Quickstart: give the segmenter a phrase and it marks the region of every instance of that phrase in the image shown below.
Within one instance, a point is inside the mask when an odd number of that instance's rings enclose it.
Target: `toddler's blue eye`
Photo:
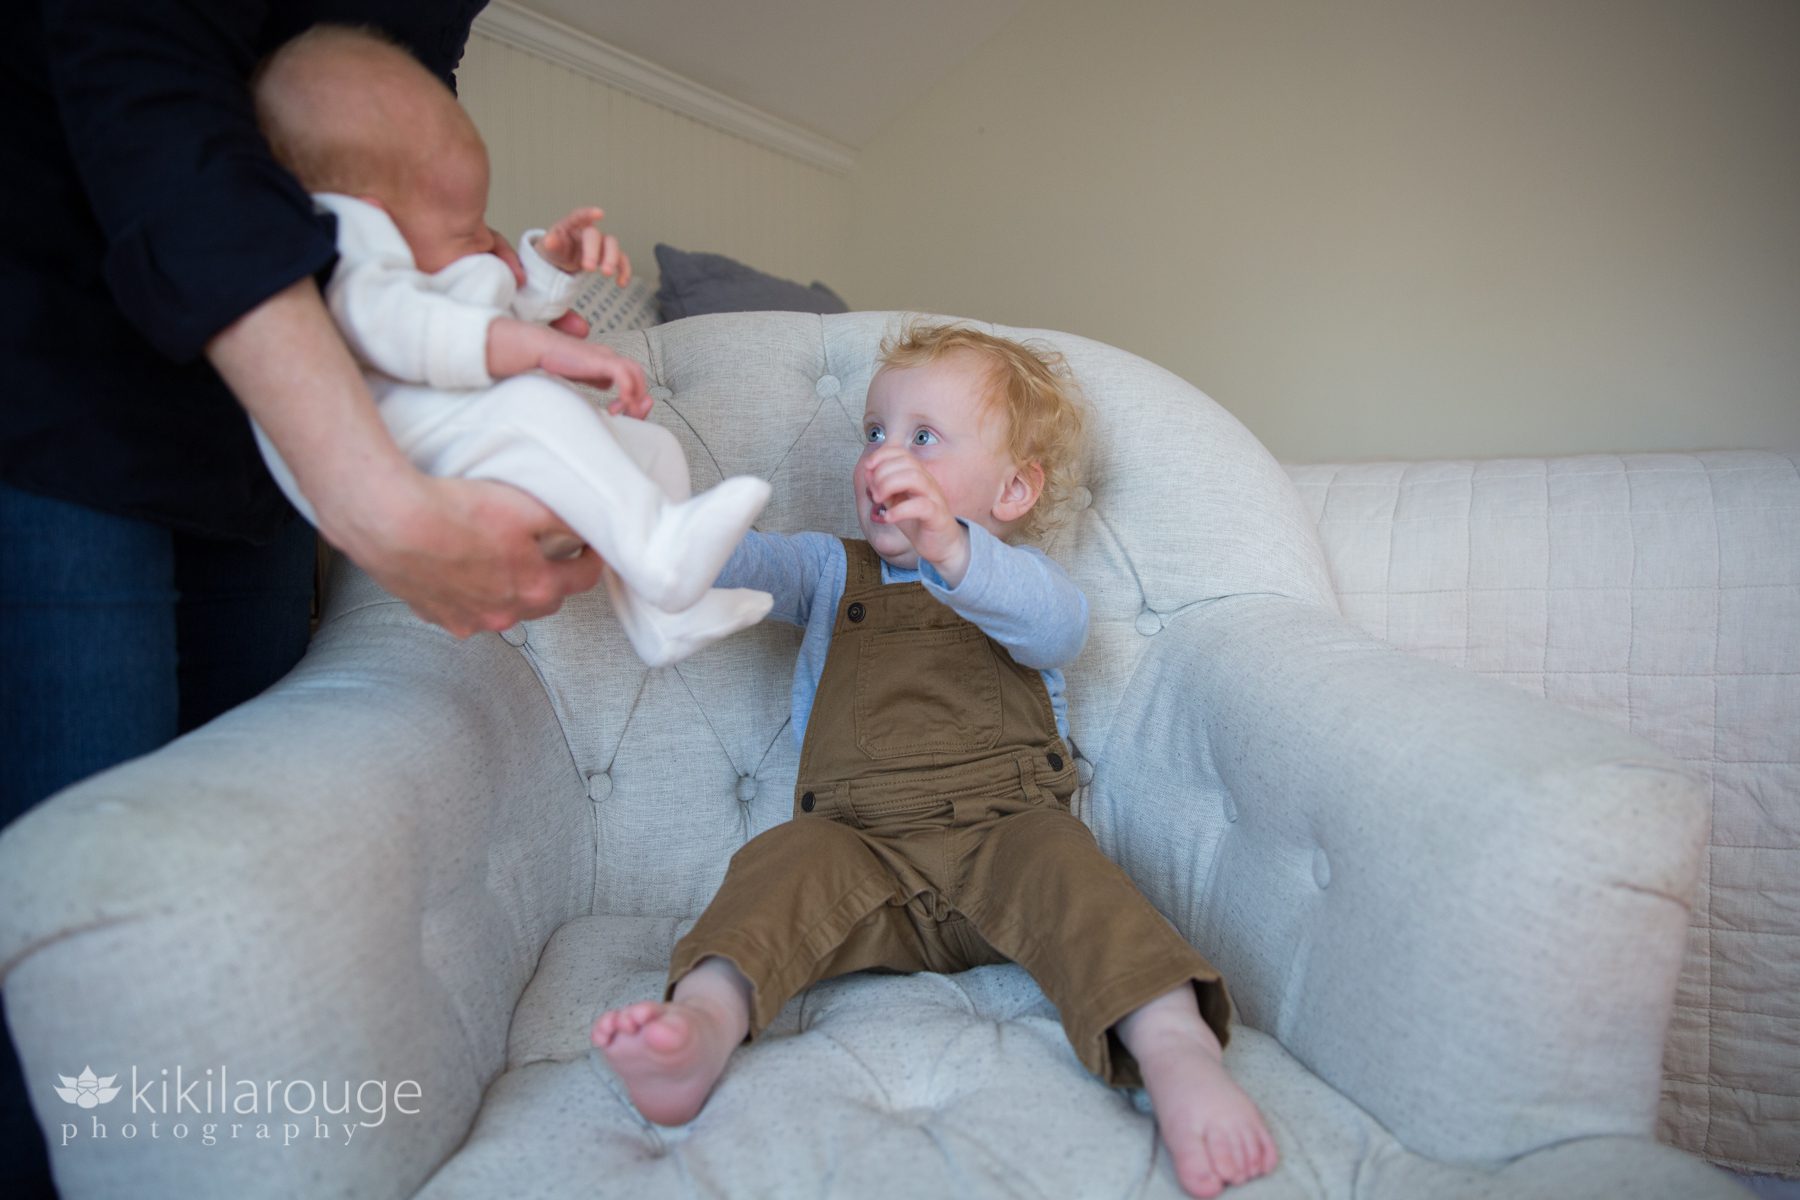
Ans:
[[[912,443],[917,446],[923,446],[935,443],[937,439],[935,434],[926,429],[920,429],[913,436]]]
[[[875,444],[879,443],[883,440],[884,436],[883,432],[880,426],[869,426],[865,431],[865,441],[871,444]]]

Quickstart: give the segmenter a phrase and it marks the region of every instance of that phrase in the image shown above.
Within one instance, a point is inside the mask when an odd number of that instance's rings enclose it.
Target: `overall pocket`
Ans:
[[[870,636],[860,645],[854,717],[858,747],[871,758],[888,759],[925,754],[962,753],[992,748],[998,743],[1002,730],[999,667],[986,637],[971,624],[946,628],[886,631]]]

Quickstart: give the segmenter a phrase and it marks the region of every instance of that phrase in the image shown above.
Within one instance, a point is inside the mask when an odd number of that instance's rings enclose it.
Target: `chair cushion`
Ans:
[[[595,916],[573,919],[553,936],[513,1021],[506,1071],[491,1085],[471,1137],[418,1195],[421,1200],[527,1195],[597,1195],[722,1198],[809,1195],[881,1198],[932,1196],[1133,1196],[1170,1200],[1183,1197],[1141,1090],[1109,1089],[1079,1066],[1049,1002],[1021,969],[1008,963],[951,975],[851,975],[819,984],[789,1003],[762,1039],[739,1049],[705,1109],[688,1125],[667,1129],[642,1120],[586,1037],[591,1020],[609,1006],[661,995],[669,952],[691,922],[660,918]],[[1637,1139],[1592,1139],[1582,1163],[1523,1160],[1496,1174],[1438,1164],[1410,1152],[1366,1114],[1299,1064],[1273,1038],[1239,1025],[1226,1052],[1232,1072],[1265,1111],[1284,1158],[1283,1170],[1254,1188],[1266,1200],[1319,1196],[1330,1181],[1357,1180],[1359,1195],[1419,1197],[1673,1195],[1653,1187],[1616,1193],[1611,1190],[1656,1162]]]

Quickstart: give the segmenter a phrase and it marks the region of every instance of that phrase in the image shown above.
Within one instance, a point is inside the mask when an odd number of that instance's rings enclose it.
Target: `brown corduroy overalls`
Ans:
[[[1021,666],[1000,646],[916,583],[883,585],[878,557],[866,542],[846,540],[847,579],[802,750],[794,818],[749,841],[733,858],[717,895],[673,953],[667,992],[702,959],[714,955],[732,962],[752,984],[751,1037],[767,1027],[787,1000],[814,982],[861,969],[950,972],[1011,960],[1023,965],[1053,1002],[1081,1062],[1110,1085],[1137,1085],[1137,1064],[1109,1030],[1134,1009],[1187,981],[1196,988],[1201,1013],[1224,1044],[1230,1003],[1219,974],[1144,897],[1068,808],[1077,778],[1039,670]]]

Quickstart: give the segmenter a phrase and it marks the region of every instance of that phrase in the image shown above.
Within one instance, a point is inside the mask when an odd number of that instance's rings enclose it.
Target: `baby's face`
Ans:
[[[387,203],[389,214],[405,239],[421,272],[435,273],[461,257],[493,251],[495,242],[486,220],[489,172],[486,151],[477,143],[456,146],[433,158],[403,195],[394,198]]]
[[[878,449],[897,446],[913,457],[939,488],[952,515],[1001,536],[1009,525],[995,517],[995,507],[1018,470],[1009,454],[1004,414],[982,400],[988,373],[976,356],[960,352],[923,366],[881,369],[870,386],[863,423],[864,450],[852,478],[861,533],[881,557],[896,566],[910,568],[917,566],[917,553],[897,527],[881,522],[868,488],[864,466]]]

